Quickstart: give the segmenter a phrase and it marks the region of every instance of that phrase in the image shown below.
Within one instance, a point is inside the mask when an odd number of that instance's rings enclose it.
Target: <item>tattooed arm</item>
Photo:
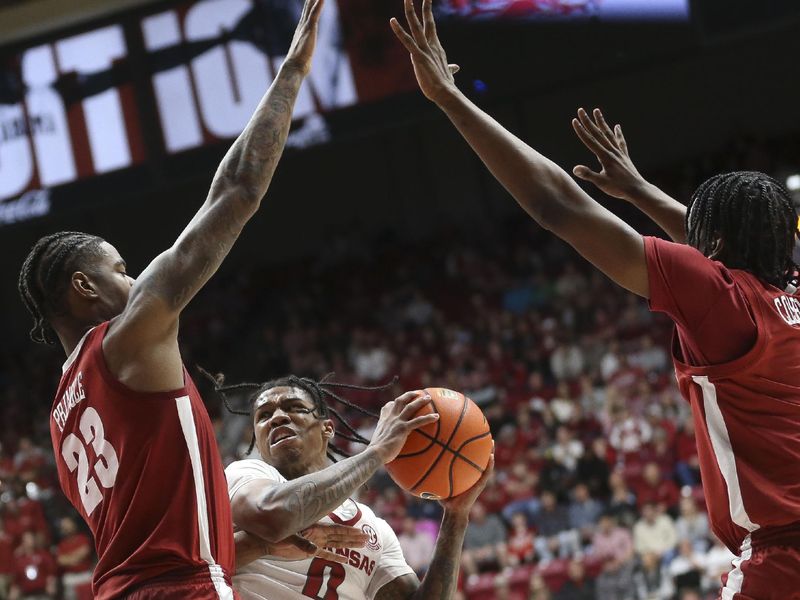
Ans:
[[[122,382],[139,391],[155,391],[183,387],[183,374],[177,340],[178,318],[183,308],[217,270],[251,217],[255,214],[268,187],[283,150],[291,123],[293,107],[301,85],[310,68],[322,0],[306,0],[294,37],[283,66],[242,133],[233,144],[217,169],[207,199],[172,246],[153,260],[133,285],[125,310],[113,321],[103,346],[110,369]]]
[[[426,600],[432,598],[439,600],[451,600],[457,588],[457,579],[462,548],[471,508],[490,478],[494,464],[493,454],[488,465],[478,482],[469,490],[461,495],[441,502],[445,510],[436,545],[434,554],[421,584],[415,575],[404,575],[393,580],[382,587],[375,596],[375,600]]]
[[[414,417],[420,409],[431,401],[430,396],[411,390],[384,405],[371,442],[363,452],[317,471],[309,473],[288,481],[281,482],[265,479],[256,479],[240,487],[231,500],[233,519],[237,526],[270,542],[281,540],[314,524],[337,508],[359,488],[370,479],[380,466],[394,459],[399,453],[411,431],[434,422],[438,417],[438,413]]]

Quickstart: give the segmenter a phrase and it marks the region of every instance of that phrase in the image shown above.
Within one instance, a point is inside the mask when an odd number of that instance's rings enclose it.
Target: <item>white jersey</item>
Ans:
[[[237,570],[233,579],[234,586],[243,600],[305,600],[309,598],[328,600],[372,600],[383,586],[398,577],[415,573],[405,561],[396,535],[386,521],[377,517],[370,508],[349,499],[321,522],[342,524],[360,528],[370,536],[364,548],[336,550],[338,554],[349,557],[346,565],[317,558],[293,561],[267,555]],[[256,480],[267,480],[279,483],[287,481],[275,468],[258,459],[247,459],[233,462],[226,470],[230,500],[247,483]]]

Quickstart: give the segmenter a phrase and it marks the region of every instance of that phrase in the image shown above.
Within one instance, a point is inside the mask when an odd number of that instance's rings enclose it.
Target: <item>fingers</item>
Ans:
[[[418,18],[413,4],[413,0],[404,0],[404,6],[406,19],[412,36],[418,47],[424,47],[426,44],[426,40],[423,28]]]
[[[342,525],[334,525],[320,524],[320,526],[315,528],[316,532],[325,540],[320,543],[326,547],[341,548],[348,548],[363,547],[369,539],[368,535],[358,528]]]
[[[601,145],[589,131],[588,132],[577,118],[573,118],[571,123],[576,134],[583,144],[599,158],[601,156],[605,157],[608,153],[607,149]]]
[[[454,75],[458,72],[460,71],[460,66],[456,64],[450,64],[449,63],[448,68],[449,69],[451,74]]]
[[[594,119],[598,127],[602,132],[611,145],[616,145],[616,139],[611,129],[608,125],[604,118],[604,116],[599,108],[595,108],[593,112]]]
[[[400,419],[409,419],[421,409],[432,401],[431,395],[424,395],[426,396],[421,396],[407,403],[402,409],[399,415]]]
[[[396,36],[406,49],[412,54],[419,51],[419,49],[414,40],[399,23],[396,18],[390,18],[390,25]]]
[[[321,12],[324,5],[324,0],[316,0],[313,5],[310,12],[310,19],[314,24],[318,23]]]
[[[617,124],[614,129],[614,135],[618,145],[622,151],[626,154],[628,154],[628,149],[626,140],[623,133],[621,125]]]
[[[416,398],[420,396],[430,398],[429,394],[423,390],[412,390],[404,393],[395,399],[395,402],[401,405],[405,405]]]
[[[578,109],[578,118],[584,129],[591,133],[598,143],[608,150],[612,150],[614,148],[613,143],[607,139],[604,133],[594,122],[583,108]]]
[[[409,421],[408,425],[410,429],[418,429],[432,423],[435,423],[439,418],[438,412],[429,414],[414,418]]]
[[[587,167],[583,165],[579,165],[573,168],[573,173],[576,177],[594,184],[602,174],[593,171]]]
[[[434,44],[438,39],[435,22],[433,15],[432,4],[432,0],[423,0],[422,7],[422,14],[423,18],[424,32],[426,39],[430,44]]]
[[[324,560],[336,562],[342,564],[347,564],[348,560],[349,560],[347,556],[340,555],[322,548],[323,549],[318,549],[314,555],[316,557]]]

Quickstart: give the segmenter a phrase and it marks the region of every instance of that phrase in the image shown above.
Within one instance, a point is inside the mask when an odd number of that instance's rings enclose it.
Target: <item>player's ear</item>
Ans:
[[[330,441],[335,435],[335,428],[332,420],[326,418],[322,423],[322,430],[323,436],[326,440]]]
[[[98,294],[93,283],[87,275],[80,271],[73,273],[70,281],[71,287],[81,298],[87,299],[96,298]]]

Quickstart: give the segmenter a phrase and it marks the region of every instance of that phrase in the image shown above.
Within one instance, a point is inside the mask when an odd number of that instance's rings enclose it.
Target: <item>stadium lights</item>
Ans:
[[[789,191],[795,192],[800,190],[800,174],[793,174],[786,177],[786,186]]]

